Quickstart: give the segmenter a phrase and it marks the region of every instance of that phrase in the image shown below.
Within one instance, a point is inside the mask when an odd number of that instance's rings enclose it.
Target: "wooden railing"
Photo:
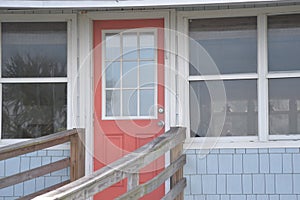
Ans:
[[[73,129],[61,132],[60,132],[45,136],[22,142],[0,148],[0,161],[28,153],[40,150],[61,144],[68,142],[70,142],[70,157],[45,165],[16,174],[6,177],[0,179],[0,189],[32,179],[41,176],[48,174],[55,171],[70,167],[70,180],[65,181],[29,195],[25,196],[19,199],[31,199],[34,197],[53,190],[67,184],[84,176],[85,170],[85,165],[84,167],[85,160],[84,129]]]
[[[183,143],[185,139],[185,128],[177,127],[176,128],[172,128],[167,132],[142,147],[107,166],[100,169],[89,175],[79,179],[53,191],[34,198],[34,200],[53,200],[72,199],[77,200],[86,199],[100,192],[118,182],[126,178],[128,179],[127,184],[127,192],[117,198],[119,200],[132,199],[138,199],[151,192],[157,188],[171,177],[171,186],[170,191],[162,198],[166,200],[176,199],[180,200],[183,199],[183,191],[186,185],[186,180],[183,176],[183,167],[186,162],[186,158],[184,154],[182,154]],[[170,150],[171,161],[170,165],[167,167],[159,174],[147,182],[139,185],[139,170],[163,155]]]

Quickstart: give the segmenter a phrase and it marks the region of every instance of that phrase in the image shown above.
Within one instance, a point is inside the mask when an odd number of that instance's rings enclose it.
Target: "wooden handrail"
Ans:
[[[129,178],[127,190],[129,191],[119,198],[124,199],[128,198],[132,199],[136,199],[156,189],[162,183],[172,176],[177,173],[177,181],[175,181],[169,193],[167,194],[166,199],[182,193],[185,186],[186,186],[186,182],[181,173],[183,167],[186,162],[186,157],[182,153],[182,145],[185,139],[185,135],[186,129],[181,127],[173,127],[168,131],[142,147],[107,166],[100,169],[91,174],[79,179],[53,191],[47,193],[34,198],[34,200],[41,200],[48,199],[46,200],[75,199],[86,199],[100,192],[125,178]],[[138,185],[138,171],[169,151],[170,151],[173,156],[172,164],[155,177],[142,185]],[[177,153],[174,153],[175,149]]]
[[[84,129],[72,129],[33,139],[0,148],[0,160],[3,160],[18,156],[47,148],[68,142],[70,142],[70,158],[67,158],[45,165],[16,174],[6,177],[0,179],[0,189],[6,187],[28,180],[65,168],[70,166],[70,180],[73,181],[80,178],[84,176],[85,168],[84,164],[85,162],[85,142]],[[31,199],[36,196],[49,191],[47,188],[37,192],[26,197],[22,197],[22,199]],[[63,183],[58,184],[50,187],[52,190],[70,182],[69,179]]]

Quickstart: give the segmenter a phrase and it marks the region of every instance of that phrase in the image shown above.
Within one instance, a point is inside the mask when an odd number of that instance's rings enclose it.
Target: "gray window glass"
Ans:
[[[282,79],[273,79],[269,80],[269,117],[270,135],[275,135],[300,134],[300,90],[298,89],[300,84],[300,78],[294,78],[286,79],[288,78]]]
[[[10,23],[2,23],[2,77],[67,77],[67,22],[18,22],[14,23],[8,22]]]
[[[216,104],[219,102],[211,102],[210,94],[206,82],[200,81],[190,82],[190,117],[191,137],[207,137],[230,136],[254,136],[258,135],[258,125],[257,102],[257,87],[256,80],[226,80],[224,83],[227,99],[226,106],[219,110],[212,111],[212,103]],[[217,126],[223,126],[221,134],[215,131],[209,134],[207,134],[209,126],[211,126],[212,130],[217,130]],[[220,125],[221,113],[225,111],[226,112],[225,123]],[[218,81],[210,81],[214,83]],[[211,115],[213,111],[215,115]]]
[[[190,42],[190,75],[203,75],[218,74],[209,66],[211,65],[210,60],[212,59],[214,63],[217,66],[219,73],[223,74],[238,73],[257,73],[257,32],[256,17],[242,17],[240,18],[229,18],[197,19],[190,20],[189,25],[189,35],[192,39]],[[202,53],[202,47],[207,53]],[[212,58],[208,59],[208,57]]]
[[[57,83],[53,84],[49,83],[35,84],[2,84],[2,138],[6,139],[21,138],[34,138],[65,130],[67,126],[67,83]]]
[[[295,14],[293,15],[284,15],[272,16],[268,17],[268,55],[269,71],[283,71],[300,70],[300,14]]]

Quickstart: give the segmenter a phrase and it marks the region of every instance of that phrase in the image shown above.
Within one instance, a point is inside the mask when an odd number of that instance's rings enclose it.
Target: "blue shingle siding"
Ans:
[[[69,150],[43,150],[39,151],[30,153],[20,156],[1,161],[0,162],[0,178],[3,177],[8,176],[31,169],[63,159],[70,155]],[[16,199],[22,196],[30,194],[43,189],[47,187],[61,182],[69,179],[69,167],[46,175],[11,186],[6,188],[0,189],[0,200],[12,199]]]
[[[185,192],[186,199],[201,200],[264,200],[300,200],[300,154],[299,148],[265,148],[257,149],[254,148],[250,149],[216,149],[209,151],[208,155],[203,155],[203,151],[195,150],[189,150],[187,162],[184,172],[188,182]]]

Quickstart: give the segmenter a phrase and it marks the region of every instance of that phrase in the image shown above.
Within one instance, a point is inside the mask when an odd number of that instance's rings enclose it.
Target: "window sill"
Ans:
[[[253,140],[249,140],[249,137],[245,138],[240,137],[239,140],[228,140],[228,138],[225,139],[227,140],[223,140],[223,138],[214,138],[216,139],[211,138],[207,139],[203,138],[190,138],[185,140],[184,147],[186,149],[218,149],[247,148],[299,148],[300,146],[300,139],[290,138],[291,139],[280,140],[258,141],[258,138],[256,137],[255,136]]]

